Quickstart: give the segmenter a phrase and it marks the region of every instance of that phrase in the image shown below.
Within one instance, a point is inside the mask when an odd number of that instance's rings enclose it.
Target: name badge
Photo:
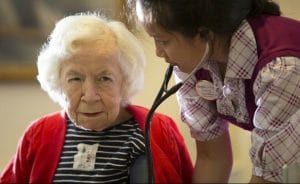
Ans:
[[[207,100],[216,100],[217,98],[217,94],[214,88],[214,86],[212,82],[205,80],[201,80],[196,83],[196,91],[199,96]]]
[[[97,151],[99,146],[99,144],[95,144],[91,145],[81,143],[77,145],[78,152],[77,153],[74,157],[73,169],[80,170],[93,170],[95,166],[96,156]]]

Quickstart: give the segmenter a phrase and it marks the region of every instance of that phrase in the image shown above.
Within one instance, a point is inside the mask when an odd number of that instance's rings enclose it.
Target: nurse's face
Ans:
[[[149,36],[153,38],[155,43],[156,51],[156,55],[165,59],[166,62],[179,67],[180,70],[186,73],[190,73],[196,66],[200,61],[204,53],[206,45],[206,41],[198,36],[192,38],[186,37],[180,33],[174,32],[168,32],[155,24],[149,24],[144,27]]]

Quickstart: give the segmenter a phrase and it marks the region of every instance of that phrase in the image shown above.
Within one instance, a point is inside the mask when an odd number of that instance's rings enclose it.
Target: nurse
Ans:
[[[281,16],[280,7],[272,1],[267,0],[145,0],[129,1],[130,10],[134,9],[134,13],[150,37],[154,40],[157,56],[164,58],[166,62],[175,66],[173,70],[176,76],[176,81],[181,82],[201,63],[201,67],[197,67],[197,72],[184,83],[177,93],[182,120],[189,126],[192,137],[196,139],[197,155],[193,178],[194,183],[206,182],[221,183],[228,182],[231,171],[233,158],[228,127],[229,122],[250,131],[252,143],[249,151],[253,166],[252,175],[250,182],[256,183],[263,182],[283,182],[283,166],[292,164],[300,159],[300,50],[300,22],[292,19]],[[209,46],[209,51],[206,59],[202,61],[205,51]]]

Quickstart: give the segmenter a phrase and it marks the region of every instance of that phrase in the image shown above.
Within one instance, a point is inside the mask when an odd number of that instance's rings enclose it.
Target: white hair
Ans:
[[[64,61],[74,53],[74,41],[79,40],[87,42],[93,45],[93,41],[107,39],[108,36],[113,37],[112,42],[116,42],[119,52],[119,57],[118,62],[122,71],[124,84],[122,90],[123,98],[122,105],[126,106],[127,104],[131,103],[132,97],[143,88],[144,82],[144,72],[145,58],[144,51],[140,43],[134,35],[128,30],[124,24],[118,21],[109,20],[100,14],[92,13],[82,13],[69,16],[66,17],[57,22],[54,29],[40,51],[37,61],[38,74],[37,77],[42,89],[45,90],[53,101],[59,104],[64,108],[66,104],[65,98],[62,93],[59,80],[61,65],[63,61]]]

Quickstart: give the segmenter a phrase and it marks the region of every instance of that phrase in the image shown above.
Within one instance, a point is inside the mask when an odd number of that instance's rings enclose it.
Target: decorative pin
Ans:
[[[225,97],[229,97],[230,96],[232,92],[229,86],[228,85],[224,85],[223,88],[223,96]]]
[[[198,81],[195,87],[196,87],[196,91],[200,97],[201,97],[207,100],[216,100],[217,98],[217,94],[214,88],[214,86],[212,82],[205,80],[201,80],[199,81]]]

